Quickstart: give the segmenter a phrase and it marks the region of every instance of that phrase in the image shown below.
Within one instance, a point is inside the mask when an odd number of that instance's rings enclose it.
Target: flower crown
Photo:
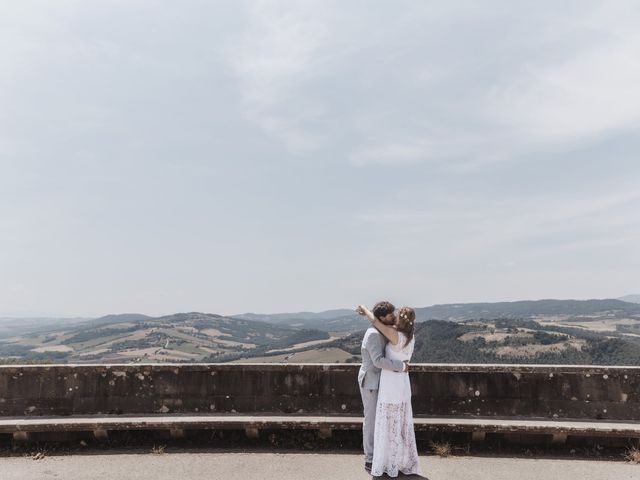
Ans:
[[[403,312],[399,314],[400,318],[406,321],[409,318],[407,313],[405,312]],[[413,325],[413,321],[407,321],[408,325]]]

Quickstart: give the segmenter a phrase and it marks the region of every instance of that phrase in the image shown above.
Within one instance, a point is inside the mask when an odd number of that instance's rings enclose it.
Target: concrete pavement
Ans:
[[[0,457],[0,477],[4,480],[46,480],[50,479],[73,480],[128,480],[147,479],[162,480],[221,479],[271,480],[370,479],[361,466],[362,457],[358,454],[320,453],[231,453],[209,452],[204,453],[168,452],[163,454],[137,453],[96,452],[90,454],[55,456],[48,456],[40,460],[33,460],[28,457]],[[566,480],[570,479],[591,480],[640,480],[640,465],[614,461],[556,459],[530,459],[468,456],[443,458],[432,456],[421,456],[422,475],[430,480],[545,480]]]

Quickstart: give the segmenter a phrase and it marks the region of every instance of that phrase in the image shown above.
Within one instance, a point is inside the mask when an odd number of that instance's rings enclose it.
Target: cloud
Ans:
[[[282,142],[288,151],[296,153],[314,149],[319,143],[318,134],[305,129],[304,124],[322,114],[321,105],[302,100],[297,96],[299,84],[312,77],[320,61],[318,57],[331,38],[327,20],[328,5],[310,1],[280,2],[255,1],[249,3],[247,14],[248,25],[227,50],[225,56],[237,76],[245,114],[266,132]]]
[[[0,262],[5,268],[5,308],[37,305],[42,311],[91,312],[155,309],[170,311],[224,300],[226,310],[309,308],[303,305],[331,305],[371,288],[413,292],[418,303],[455,297],[527,297],[531,291],[561,294],[626,290],[638,274],[640,227],[638,188],[639,50],[637,2],[586,0],[560,3],[456,2],[274,1],[204,2],[193,8],[147,1],[27,2],[0,5],[0,201]],[[8,287],[23,283],[34,295],[12,305]],[[486,279],[487,270],[511,275]],[[389,275],[379,275],[381,261]],[[209,266],[222,274],[211,278]]]
[[[372,120],[361,133],[366,140],[355,146],[348,157],[353,165],[403,166],[424,163],[439,163],[464,171],[491,163],[517,160],[537,153],[542,157],[595,143],[622,132],[637,132],[640,127],[640,61],[640,37],[636,27],[640,14],[637,4],[597,2],[577,11],[571,8],[547,13],[540,18],[515,15],[516,5],[509,14],[488,7],[485,12],[473,12],[477,25],[469,26],[468,37],[478,36],[484,22],[497,26],[507,21],[513,26],[501,35],[488,33],[475,48],[471,45],[457,57],[437,54],[423,43],[425,53],[421,54],[419,44],[409,47],[404,55],[419,63],[423,71],[438,73],[412,83],[412,70],[406,63],[400,66],[407,72],[407,79],[397,74],[395,84],[384,85],[403,108],[397,112],[385,101],[386,115],[371,114]],[[435,42],[445,45],[451,41],[451,31],[459,30],[463,21],[450,16],[443,21],[451,30],[439,32]],[[406,104],[406,96],[411,97],[416,106]],[[549,22],[560,27],[552,29]]]
[[[612,253],[622,245],[633,248],[640,237],[640,221],[637,216],[640,205],[640,185],[631,181],[618,186],[619,190],[614,192],[602,188],[598,191],[585,191],[580,194],[559,192],[549,193],[541,191],[535,195],[495,198],[470,194],[466,196],[444,194],[425,200],[429,208],[413,208],[399,207],[365,212],[355,215],[355,221],[366,228],[375,244],[393,245],[405,256],[418,259],[421,252],[442,252],[441,259],[446,262],[465,258],[506,255],[510,257],[545,258],[578,249],[609,248]]]
[[[506,87],[493,89],[488,96],[487,109],[493,107],[497,120],[515,133],[523,147],[550,144],[564,144],[583,141],[592,141],[609,134],[628,129],[636,130],[640,125],[640,92],[637,87],[640,82],[640,36],[636,29],[627,31],[623,28],[618,28],[616,20],[604,19],[591,27],[600,32],[598,45],[585,44],[569,57],[560,61],[538,64],[528,64],[519,78],[515,78]],[[640,18],[636,9],[635,17]]]
[[[237,79],[245,116],[294,155],[328,150],[354,166],[406,166],[429,163],[464,171],[491,163],[516,160],[536,152],[542,155],[572,149],[640,125],[640,62],[640,36],[635,29],[640,13],[634,4],[593,2],[551,10],[534,9],[524,16],[517,6],[501,8],[450,5],[432,10],[415,5],[401,11],[376,8],[367,11],[339,2],[286,1],[278,2],[257,1],[246,4],[246,25],[225,50],[225,57]]]
[[[415,143],[391,143],[365,147],[352,153],[350,156],[351,163],[357,166],[361,166],[369,164],[394,165],[413,164],[430,160],[434,157],[433,146],[426,142],[417,142]]]

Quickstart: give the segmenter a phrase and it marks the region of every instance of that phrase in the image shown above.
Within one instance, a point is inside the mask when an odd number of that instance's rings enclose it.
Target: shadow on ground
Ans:
[[[208,430],[186,431],[184,438],[173,438],[165,431],[111,431],[107,440],[96,440],[90,432],[66,432],[61,439],[58,433],[55,437],[39,436],[29,443],[16,442],[11,435],[0,435],[0,457],[27,456],[37,459],[46,456],[81,455],[138,454],[145,453],[162,455],[173,453],[234,452],[306,454],[310,453],[345,454],[357,454],[361,452],[361,437],[358,431],[337,431],[329,438],[322,438],[316,431],[288,430],[263,430],[257,439],[248,439],[244,431],[228,430]],[[472,443],[465,435],[433,436],[428,437],[420,434],[416,436],[419,455],[530,458],[625,461],[625,454],[632,445],[616,446],[585,442],[578,444],[555,445],[549,444],[524,444],[507,441],[499,436],[487,436],[486,442]],[[419,476],[403,476],[395,478],[425,479]]]

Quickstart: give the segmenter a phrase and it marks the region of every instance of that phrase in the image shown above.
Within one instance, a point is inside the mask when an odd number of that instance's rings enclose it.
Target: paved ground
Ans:
[[[44,480],[51,479],[74,480],[114,480],[142,479],[165,480],[182,480],[253,479],[276,480],[365,479],[370,478],[361,467],[361,455],[351,454],[321,453],[185,453],[143,454],[103,453],[46,457],[40,460],[23,457],[10,457],[0,458],[0,471],[2,480]],[[640,480],[640,465],[612,461],[497,458],[493,457],[457,457],[441,458],[423,455],[421,462],[424,477],[430,480],[570,480]]]

